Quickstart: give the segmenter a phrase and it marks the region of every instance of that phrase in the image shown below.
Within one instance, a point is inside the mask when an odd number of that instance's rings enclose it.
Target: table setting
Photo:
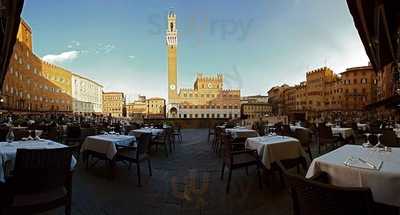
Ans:
[[[375,146],[370,146],[366,147],[367,143],[362,145],[345,145],[333,151],[314,159],[311,164],[306,175],[306,178],[310,178],[316,175],[320,172],[325,172],[329,175],[330,183],[337,186],[350,187],[367,187],[371,189],[375,201],[381,203],[399,207],[400,203],[400,148],[391,148],[376,144]]]
[[[9,170],[13,169],[14,163],[16,157],[17,149],[50,149],[67,147],[68,146],[50,140],[38,138],[34,138],[30,139],[24,137],[23,140],[15,141],[0,142],[0,181],[5,182],[5,171],[4,167]],[[73,157],[71,161],[71,169],[73,169],[78,161]]]

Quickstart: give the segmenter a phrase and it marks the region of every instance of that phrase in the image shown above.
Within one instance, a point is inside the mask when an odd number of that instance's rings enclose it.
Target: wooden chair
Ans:
[[[397,136],[395,132],[392,130],[385,130],[384,129],[383,134],[381,137],[381,144],[385,145],[383,146],[394,147],[400,147],[400,145],[397,140]]]
[[[171,148],[171,142],[170,133],[170,129],[163,129],[163,131],[159,134],[152,140],[151,145],[155,145],[156,149],[157,152],[158,150],[159,145],[165,146],[164,147],[167,158],[168,156],[168,151],[172,151],[173,150],[167,148]]]
[[[83,141],[82,136],[81,137],[82,132],[80,127],[76,125],[72,126],[68,126],[66,130],[65,143],[66,145],[70,146],[70,149],[73,150],[73,153],[77,158],[79,160],[81,146]]]
[[[118,150],[116,157],[116,161],[124,161],[129,163],[129,169],[131,169],[132,162],[133,163],[135,163],[137,168],[138,184],[138,186],[141,186],[141,176],[140,163],[147,161],[149,170],[149,175],[152,176],[151,162],[150,157],[148,154],[147,150],[151,140],[151,134],[147,134],[145,133],[140,136],[136,142],[136,147],[132,146],[129,146],[119,147]]]
[[[223,143],[224,147],[224,154],[221,173],[221,180],[223,180],[224,173],[225,167],[229,168],[228,182],[227,183],[226,192],[229,193],[232,173],[234,169],[246,168],[246,173],[248,173],[248,166],[256,166],[257,170],[257,174],[259,179],[259,185],[262,190],[262,184],[260,171],[261,165],[258,154],[256,150],[239,150],[237,151],[233,150],[232,141],[229,135],[224,134],[222,138]]]
[[[305,129],[296,129],[295,132],[295,136],[300,142],[303,147],[308,154],[311,160],[313,159],[312,156],[311,148],[312,140],[312,136],[311,132]]]
[[[175,126],[174,128],[173,126],[172,132],[171,136],[172,135],[173,142],[175,143],[175,139],[177,138],[181,145],[183,143],[182,136],[182,134],[180,126]]]
[[[72,154],[69,148],[59,148],[55,149],[18,149],[16,156],[15,166],[13,171],[14,175],[6,181],[7,194],[1,194],[9,196],[8,204],[2,207],[2,212],[9,214],[28,214],[42,212],[57,208],[61,206],[65,206],[65,214],[71,214],[71,202],[72,180],[71,162]]]
[[[214,140],[215,138],[215,131],[214,127],[211,127],[211,125],[208,129],[208,136],[207,141],[209,144],[212,136]]]
[[[332,131],[330,127],[324,125],[320,125],[318,128],[318,153],[321,154],[321,146],[325,146],[325,150],[327,150],[328,146],[333,147],[340,141],[338,137],[333,136]]]

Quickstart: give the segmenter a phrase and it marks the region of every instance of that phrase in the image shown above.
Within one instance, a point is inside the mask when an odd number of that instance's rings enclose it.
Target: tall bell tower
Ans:
[[[168,23],[166,35],[167,54],[168,56],[168,103],[172,104],[173,102],[174,104],[177,96],[177,39],[176,18],[176,14],[172,11],[171,10],[168,14]]]

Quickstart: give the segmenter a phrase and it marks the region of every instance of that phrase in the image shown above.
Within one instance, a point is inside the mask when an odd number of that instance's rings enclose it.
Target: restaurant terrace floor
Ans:
[[[152,155],[153,176],[149,178],[147,168],[142,168],[142,187],[137,187],[137,179],[135,167],[130,170],[122,163],[118,163],[114,179],[110,179],[108,166],[101,162],[86,171],[84,163],[79,163],[73,177],[72,214],[82,215],[91,214],[149,214],[153,215],[168,214],[203,214],[272,214],[281,215],[292,214],[290,197],[287,190],[281,187],[281,183],[277,174],[268,184],[267,178],[263,177],[264,185],[262,190],[259,189],[255,168],[249,168],[249,177],[243,169],[233,171],[231,189],[229,194],[225,193],[227,177],[221,182],[220,176],[222,161],[213,151],[211,147],[207,142],[208,129],[183,129],[183,143],[176,146],[176,151],[167,157],[161,151]],[[44,214],[63,214],[63,208]]]

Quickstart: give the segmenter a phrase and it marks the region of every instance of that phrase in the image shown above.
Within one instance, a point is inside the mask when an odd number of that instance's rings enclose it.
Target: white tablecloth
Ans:
[[[296,125],[290,125],[290,128],[291,132],[295,132],[296,128],[297,129],[307,130],[310,131],[310,129],[300,126]]]
[[[259,136],[258,132],[254,130],[246,128],[227,128],[226,127],[225,132],[231,135],[233,137],[231,138],[246,137],[255,137]]]
[[[379,152],[366,149],[356,145],[346,145],[335,150],[313,160],[307,173],[306,177],[309,178],[317,174],[322,171],[328,173],[331,179],[331,183],[336,186],[353,187],[369,187],[372,191],[374,200],[377,202],[400,207],[400,148],[392,148],[392,152]],[[355,159],[361,158],[375,164],[379,163],[379,161],[383,161],[380,170],[371,170],[345,166],[344,163],[352,155]]]
[[[249,138],[246,141],[246,148],[251,149],[256,149],[258,152],[261,160],[264,165],[267,169],[270,169],[273,162],[281,160],[292,159],[302,156],[309,162],[305,152],[300,143],[296,138],[283,136],[263,136],[259,137]]]
[[[43,139],[39,141],[29,140],[31,141],[15,141],[11,143],[4,142],[0,142],[0,181],[4,182],[5,181],[4,172],[4,166],[7,162],[7,168],[13,169],[16,156],[17,150],[22,148],[27,149],[48,149],[59,148],[68,147],[64,145],[50,140],[45,140]],[[75,167],[77,162],[75,158],[73,157],[72,156],[71,165],[71,170]]]
[[[132,147],[135,147],[136,142],[135,144],[136,139],[135,136],[119,135],[98,135],[94,136],[87,136],[81,148],[81,152],[88,150],[100,153],[105,154],[108,159],[113,159],[113,158],[117,152],[117,148],[116,145],[125,146],[131,145],[133,143]]]
[[[341,136],[345,139],[346,139],[353,136],[353,132],[352,128],[339,128],[333,127],[331,128],[332,130],[332,134],[336,136]]]
[[[394,128],[393,130],[398,138],[400,138],[400,128]]]
[[[139,129],[131,130],[129,133],[129,135],[137,137],[141,137],[139,136],[144,133],[151,134],[154,136],[161,134],[163,131],[163,129],[153,128],[143,128]]]

